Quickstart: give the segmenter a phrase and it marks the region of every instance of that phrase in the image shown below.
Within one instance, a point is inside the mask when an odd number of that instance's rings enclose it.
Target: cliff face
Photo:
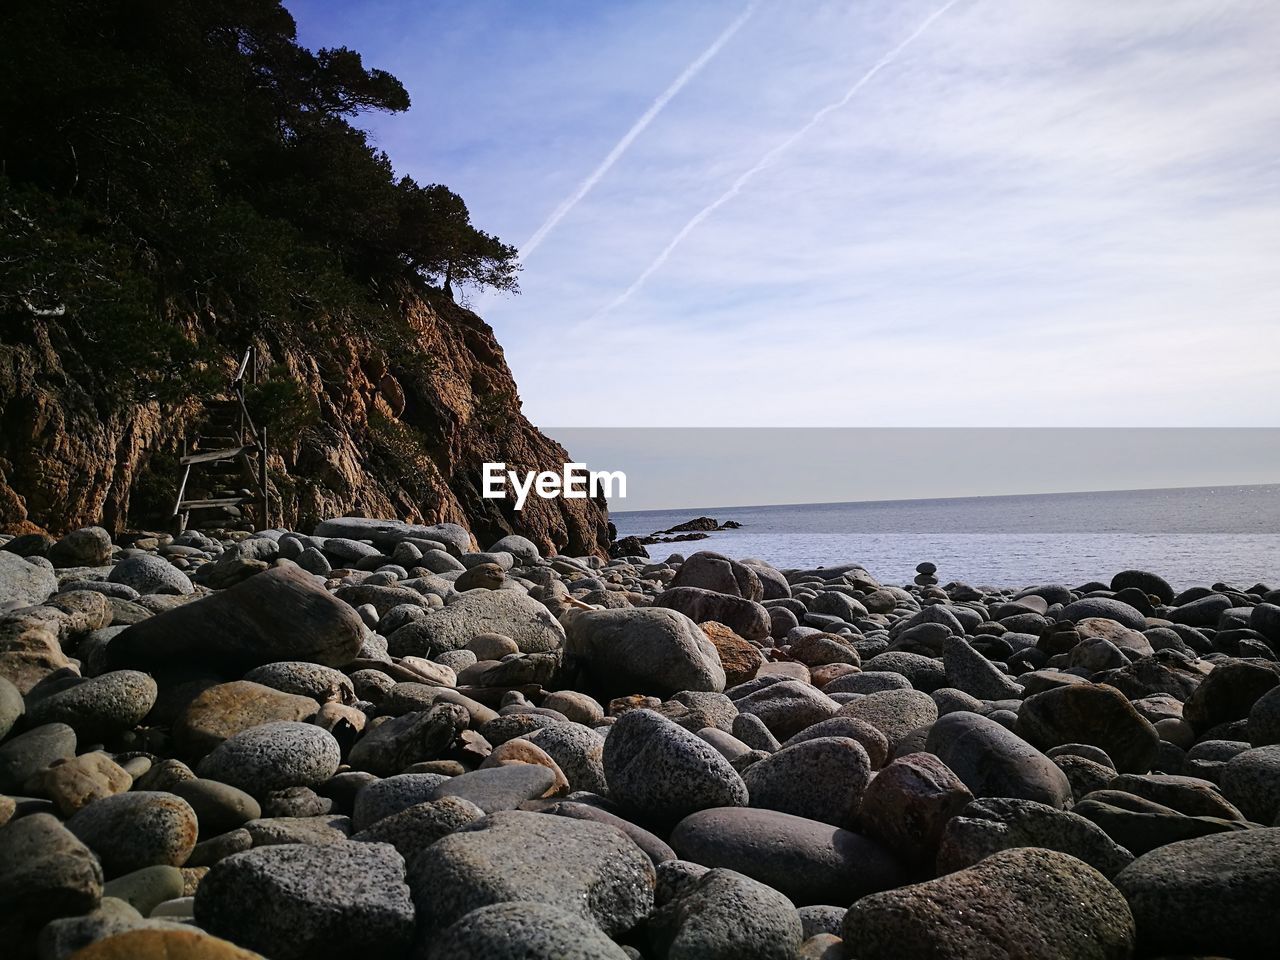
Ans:
[[[271,384],[288,385],[296,409],[287,421],[269,429],[269,471],[276,496],[273,522],[308,531],[321,518],[353,514],[418,522],[458,522],[470,527],[482,547],[508,533],[523,533],[546,551],[604,555],[609,541],[604,501],[530,498],[517,513],[508,501],[485,500],[480,495],[480,472],[483,461],[505,461],[511,470],[557,470],[572,457],[524,418],[516,386],[492,329],[476,315],[439,296],[409,296],[401,306],[415,348],[387,350],[366,330],[326,338],[324,347],[299,336],[257,331],[252,337],[270,370]],[[166,524],[177,482],[176,458],[182,438],[198,432],[206,401],[213,394],[203,385],[197,386],[196,370],[188,398],[108,403],[94,387],[92,358],[71,354],[54,320],[35,318],[0,331],[0,525],[10,533],[42,529],[54,534],[95,522],[113,530]],[[228,343],[221,363],[200,372],[199,382],[226,382],[245,342]]]

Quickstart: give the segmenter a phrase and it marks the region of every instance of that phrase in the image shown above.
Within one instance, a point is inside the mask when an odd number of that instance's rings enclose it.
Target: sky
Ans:
[[[454,0],[289,0],[307,46],[348,45],[404,81],[415,104],[407,114],[361,119],[399,171],[461,193],[477,225],[528,251],[517,297],[477,295],[472,303],[497,330],[532,422],[547,427],[1025,426],[1280,426],[1280,150],[1280,4],[1266,0],[842,0]]]

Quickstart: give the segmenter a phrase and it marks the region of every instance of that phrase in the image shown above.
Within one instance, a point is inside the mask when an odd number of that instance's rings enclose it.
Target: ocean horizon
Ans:
[[[1118,570],[1136,568],[1155,570],[1179,588],[1223,582],[1242,587],[1280,581],[1280,483],[942,498],[741,506],[718,506],[610,512],[620,536],[646,536],[702,515],[743,524],[740,529],[716,532],[701,540],[647,546],[654,559],[706,549],[737,558],[756,557],[782,568],[806,568],[856,562],[887,583],[908,584],[922,560],[936,563],[940,582],[958,580],[977,585],[1016,586],[1053,582],[1075,585],[1093,580],[1107,581]]]

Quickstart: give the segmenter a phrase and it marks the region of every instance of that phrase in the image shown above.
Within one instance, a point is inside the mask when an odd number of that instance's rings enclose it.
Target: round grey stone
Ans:
[[[364,830],[386,817],[423,802],[433,799],[434,790],[450,778],[439,774],[422,773],[418,774],[402,774],[374,781],[364,786],[356,795],[352,818],[354,827],[357,831]]]
[[[288,844],[258,848],[230,856],[214,865],[198,886],[194,907],[196,923],[201,928],[277,960],[303,960],[360,955],[375,957],[401,956],[410,945],[414,931],[414,909],[405,880],[405,862],[390,844],[344,842],[320,846]]]
[[[30,777],[58,760],[75,757],[77,742],[75,731],[65,723],[47,723],[18,735],[0,745],[0,793],[20,794]]]
[[[603,765],[611,799],[643,821],[669,825],[695,811],[713,807],[742,806],[748,802],[748,791],[740,776],[717,750],[694,734],[652,711],[638,709],[625,712],[610,728],[603,750]]]
[[[353,835],[352,840],[360,842],[392,843],[408,863],[419,852],[443,837],[486,816],[485,812],[471,802],[460,797],[450,796],[419,803],[379,819],[370,826]]]
[[[1276,904],[1280,902],[1280,828],[1266,828],[1211,835],[1167,844],[1143,855],[1119,873],[1114,882],[1130,903],[1137,926],[1139,943],[1145,955],[1187,955],[1263,957],[1280,955],[1280,928],[1274,922]]]
[[[1034,800],[1060,808],[1065,807],[1072,798],[1071,786],[1062,770],[1034,747],[995,721],[972,713],[956,712],[940,718],[933,724],[926,742],[927,750],[936,755],[955,772],[976,797],[1009,797]]]
[[[667,903],[654,912],[647,924],[649,939],[657,954],[669,960],[739,960],[745,956],[765,960],[792,960],[803,938],[803,926],[792,902],[777,890],[732,870],[718,868],[711,870],[684,887]]]
[[[628,960],[630,955],[605,935],[594,923],[551,905],[531,902],[507,902],[479,908],[467,914],[440,933],[420,956],[427,960],[473,960],[479,956],[489,960]]]
[[[1222,770],[1220,782],[1225,796],[1253,822],[1271,825],[1280,813],[1280,745],[1272,745],[1243,751],[1228,761]]]
[[[558,907],[585,921],[593,921],[607,934],[614,937],[630,930],[652,910],[655,874],[651,861],[623,831],[600,823],[521,811],[502,811],[437,841],[415,857],[408,874],[417,907],[420,936],[426,938],[478,908],[509,901],[539,902]]]
[[[233,736],[218,746],[199,763],[198,772],[200,776],[230,784],[260,798],[272,791],[294,786],[316,786],[334,775],[341,761],[341,749],[331,734],[317,726],[293,721],[278,721],[252,727]]]
[[[929,881],[865,897],[851,907],[843,923],[843,937],[850,954],[862,960],[895,960],[902,957],[972,958],[1002,956],[1041,956],[1070,957],[1074,960],[1115,960],[1133,955],[1135,923],[1123,896],[1104,876],[1083,862],[1060,852],[1034,848],[1000,851],[970,868]]]
[[[885,736],[892,750],[911,732],[934,722],[938,717],[937,706],[930,694],[914,689],[880,691],[847,703],[840,708],[839,715],[864,721],[879,729]]]
[[[842,827],[853,827],[867,785],[871,779],[871,764],[866,751],[858,741],[840,736],[813,738],[785,748],[751,765],[743,774],[752,807],[774,810]]]
[[[541,728],[522,735],[549,755],[561,769],[569,783],[570,791],[585,791],[601,794],[607,792],[607,782],[604,771],[603,758],[605,738],[594,730],[579,723],[553,722]]]
[[[107,582],[123,584],[137,590],[139,594],[153,594],[188,595],[194,593],[194,586],[185,573],[163,558],[148,554],[140,554],[124,559],[113,568]]]
[[[350,704],[355,702],[355,690],[351,679],[339,670],[306,661],[280,661],[254,668],[244,675],[243,680],[255,682],[287,693],[311,697],[319,703],[336,702]]]
[[[132,729],[149,713],[158,696],[158,686],[152,677],[139,671],[120,670],[83,680],[49,695],[41,697],[30,704],[29,717],[33,723],[63,722],[72,727],[81,740],[88,742],[101,741],[116,733]]]

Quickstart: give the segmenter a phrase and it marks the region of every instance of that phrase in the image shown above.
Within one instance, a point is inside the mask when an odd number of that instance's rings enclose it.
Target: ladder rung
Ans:
[[[238,496],[225,498],[182,501],[179,506],[179,511],[183,511],[195,509],[215,508],[241,505],[256,502],[257,498],[253,497]]]
[[[182,457],[180,463],[184,466],[189,464],[208,463],[214,461],[233,459],[241,455],[257,451],[257,444],[249,444],[244,446],[215,449],[201,452]]]

